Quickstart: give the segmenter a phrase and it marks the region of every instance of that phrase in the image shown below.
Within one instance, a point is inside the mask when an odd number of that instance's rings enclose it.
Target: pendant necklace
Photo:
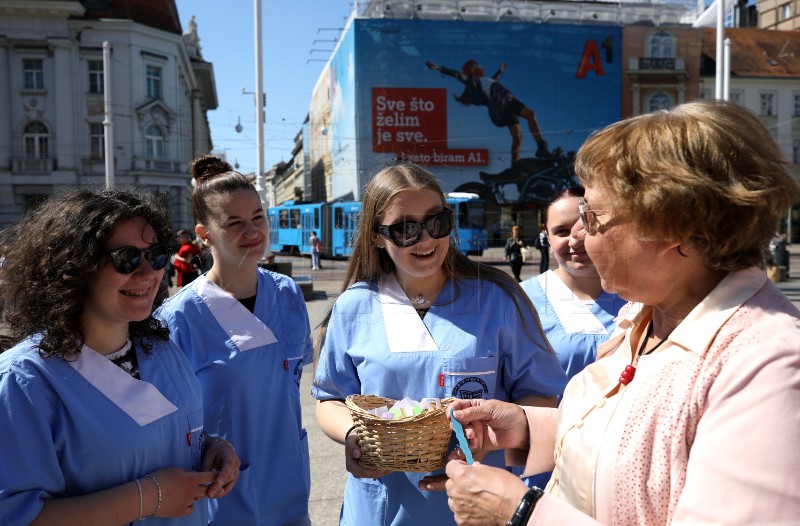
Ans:
[[[648,326],[642,342],[636,355],[638,364],[638,358],[643,355],[652,353],[658,349],[669,337],[674,329],[670,330],[664,338],[656,344],[653,348],[646,352],[644,350],[650,337],[653,332],[653,321],[651,320]],[[632,365],[626,365],[619,378],[619,383],[626,385],[632,381],[635,375],[636,367]]]
[[[415,297],[417,298],[413,301],[418,305],[423,305],[425,302],[426,301],[422,295],[423,294],[419,294]]]

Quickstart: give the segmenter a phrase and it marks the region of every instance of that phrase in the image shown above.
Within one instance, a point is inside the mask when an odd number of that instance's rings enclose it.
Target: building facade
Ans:
[[[757,2],[758,14],[758,27],[764,29],[790,30],[797,29],[800,25],[800,0],[760,0]]]
[[[191,226],[191,182],[186,165],[196,155],[211,150],[211,139],[206,112],[217,107],[213,67],[203,60],[196,26],[192,21],[184,36],[173,0],[58,1],[11,0],[0,3],[0,200],[0,228],[10,224],[52,192],[80,186],[104,186],[106,178],[105,157],[112,154],[116,185],[139,185],[164,195],[176,228]],[[113,152],[106,152],[104,138],[105,82],[102,42],[111,43],[110,80],[112,106]]]

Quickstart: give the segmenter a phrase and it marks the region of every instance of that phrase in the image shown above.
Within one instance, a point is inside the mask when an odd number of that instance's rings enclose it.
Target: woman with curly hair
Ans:
[[[167,215],[152,196],[128,191],[95,191],[82,189],[54,196],[5,233],[1,251],[5,259],[0,271],[0,296],[10,331],[3,343],[16,343],[0,355],[0,429],[7,430],[0,453],[0,516],[5,524],[122,524],[146,517],[159,517],[152,523],[206,525],[206,506],[193,506],[199,499],[225,496],[238,478],[238,458],[229,442],[204,436],[201,390],[183,354],[170,343],[168,330],[152,316],[154,301],[162,298],[159,286],[170,251],[166,245],[171,231]]]

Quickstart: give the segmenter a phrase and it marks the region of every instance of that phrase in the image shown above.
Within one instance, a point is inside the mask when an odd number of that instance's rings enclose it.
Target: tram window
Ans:
[[[460,229],[464,229],[469,228],[468,215],[468,207],[465,205],[456,206],[457,220],[457,224]]]
[[[314,228],[319,228],[320,222],[320,212],[319,208],[315,208],[314,211]]]
[[[465,209],[465,215],[466,217],[465,222],[468,226],[468,228],[477,229],[483,229],[485,226],[485,211],[482,205],[475,203],[462,205],[461,210]]]
[[[291,227],[295,227],[299,228],[301,227],[300,218],[300,210],[298,209],[294,209],[292,210],[291,211],[291,221],[289,226]]]
[[[339,229],[343,227],[343,210],[340,208],[336,208],[334,211],[334,220],[335,226],[338,230]]]
[[[279,219],[280,228],[287,228],[289,225],[289,219],[288,210],[280,210]]]

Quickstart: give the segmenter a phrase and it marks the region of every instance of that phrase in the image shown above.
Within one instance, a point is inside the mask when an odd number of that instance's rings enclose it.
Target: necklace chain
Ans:
[[[637,355],[640,356],[649,354],[653,352],[659,348],[665,341],[667,341],[673,329],[669,331],[665,337],[658,342],[654,347],[646,352],[644,352],[650,337],[653,333],[653,321],[651,320],[648,326],[642,342],[639,348]]]

